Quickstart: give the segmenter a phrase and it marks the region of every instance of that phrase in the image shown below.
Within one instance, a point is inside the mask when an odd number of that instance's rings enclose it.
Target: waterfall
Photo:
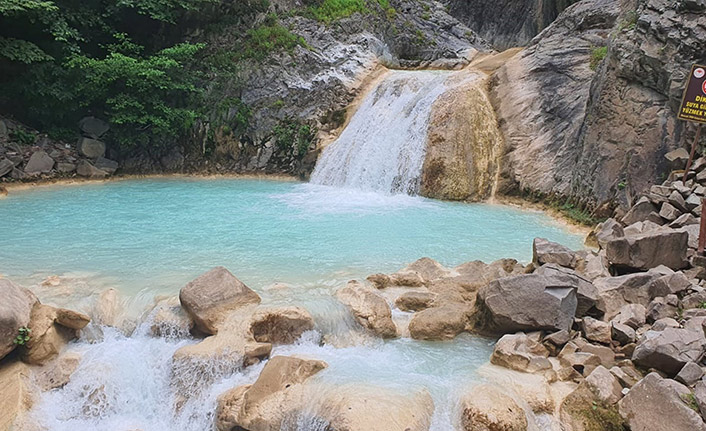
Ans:
[[[446,89],[446,81],[451,73],[439,71],[390,71],[378,85],[368,94],[348,125],[337,140],[324,149],[311,178],[311,183],[395,194],[402,193],[417,194],[426,152],[428,126],[433,103]]]

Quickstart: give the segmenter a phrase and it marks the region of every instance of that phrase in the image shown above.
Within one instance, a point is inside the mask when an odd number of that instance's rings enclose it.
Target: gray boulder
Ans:
[[[650,294],[650,285],[661,276],[660,274],[652,272],[637,273],[614,277],[602,277],[594,280],[593,284],[598,291],[599,302],[605,311],[605,318],[609,320],[614,318],[627,304],[638,304],[646,307],[652,298]]]
[[[75,171],[77,166],[75,164],[71,163],[63,162],[58,162],[56,166],[57,171],[63,173],[70,173]]]
[[[4,160],[0,160],[0,177],[2,177],[6,175],[12,171],[14,167],[14,163],[11,161],[7,159],[2,159]]]
[[[697,363],[693,362],[687,362],[674,379],[688,386],[692,386],[700,380],[704,374],[702,369]]]
[[[84,136],[95,139],[99,139],[108,131],[110,127],[108,123],[102,120],[92,116],[81,118],[78,124],[81,131]]]
[[[670,230],[660,230],[612,240],[607,243],[606,248],[607,258],[614,266],[645,270],[663,265],[675,270],[683,268],[687,265],[686,255],[688,242],[688,233]]]
[[[566,274],[548,275],[538,274],[529,274],[497,279],[481,289],[478,294],[474,312],[475,327],[482,331],[494,333],[508,333],[529,330],[540,330],[557,331],[570,328],[577,308],[577,290],[580,278]]]
[[[93,164],[95,167],[104,171],[108,174],[111,175],[117,170],[119,166],[118,162],[102,157],[98,157]]]
[[[76,168],[76,173],[81,176],[89,178],[105,178],[108,174],[108,173],[96,167],[87,160],[81,160]]]
[[[78,149],[81,155],[93,159],[104,156],[106,150],[106,146],[103,142],[96,139],[89,138],[85,137],[80,137],[77,145]]]
[[[42,173],[47,173],[51,171],[55,163],[53,159],[45,152],[40,150],[33,153],[31,156],[24,169],[25,173],[32,175],[36,175]]]
[[[575,268],[578,260],[578,257],[574,251],[562,245],[543,238],[535,238],[533,242],[533,262],[538,265],[551,264],[555,264],[569,268]]]
[[[656,212],[656,207],[648,198],[643,196],[630,209],[622,219],[622,221],[626,226],[631,225],[637,222],[645,221],[652,212]]]
[[[618,403],[620,415],[627,421],[632,431],[655,431],[659,430],[680,431],[706,431],[706,425],[698,413],[688,407],[679,394],[669,383],[668,379],[663,379],[659,374],[652,372],[632,387],[625,397]]]
[[[645,368],[654,368],[664,372],[671,376],[675,376],[689,362],[696,362],[700,360],[701,356],[706,350],[706,339],[703,334],[679,328],[666,328],[661,331],[647,331],[639,341],[631,358],[636,364]]]
[[[552,368],[551,362],[548,360],[549,352],[544,346],[524,333],[520,332],[515,334],[507,334],[500,338],[494,348],[490,361],[493,364],[518,371],[532,373],[550,369]]]
[[[610,218],[599,224],[589,237],[595,237],[596,244],[601,248],[605,248],[605,244],[609,241],[613,239],[619,238],[624,236],[624,230],[622,225],[612,218]],[[633,224],[631,223],[626,223],[626,225]]]
[[[20,328],[29,326],[31,313],[33,308],[38,301],[35,295],[28,290],[15,284],[9,280],[5,279],[0,279],[0,314],[0,360],[13,350],[16,346],[13,341],[18,334]]]

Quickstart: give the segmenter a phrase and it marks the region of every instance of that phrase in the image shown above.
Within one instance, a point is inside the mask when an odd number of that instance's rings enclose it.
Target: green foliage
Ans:
[[[33,145],[36,141],[36,136],[32,133],[20,128],[16,128],[10,135],[13,140],[23,145]]]
[[[589,67],[590,65],[591,70],[596,70],[598,66],[603,60],[607,54],[607,47],[594,47],[591,52],[590,62]]]
[[[135,145],[162,144],[175,139],[192,125],[197,116],[195,111],[187,107],[190,99],[198,93],[195,83],[196,77],[185,69],[185,63],[193,57],[202,49],[204,45],[183,43],[157,52],[148,56],[141,55],[141,47],[133,43],[124,35],[116,35],[116,43],[108,46],[109,53],[103,58],[93,58],[83,55],[76,55],[69,59],[67,66],[81,77],[76,83],[75,90],[81,106],[106,113],[114,140],[122,147],[127,148]]]
[[[702,309],[706,309],[706,301],[703,301],[699,303],[697,307]]]
[[[210,4],[217,4],[220,0],[117,0],[115,5],[119,8],[135,9],[139,14],[148,16],[154,20],[173,23],[185,12],[198,10]]]
[[[288,120],[276,126],[273,130],[273,134],[276,140],[277,147],[280,151],[287,152],[293,151],[294,155],[301,158],[306,154],[316,135],[316,130],[308,125],[291,120]]]
[[[323,0],[318,4],[309,8],[308,10],[312,17],[327,24],[340,19],[348,17],[355,13],[366,13],[369,11],[364,0]],[[387,0],[378,0],[382,7],[383,2],[389,4]]]
[[[554,204],[553,207],[557,209],[561,213],[568,218],[580,224],[591,227],[597,225],[601,221],[593,216],[590,212],[582,208],[581,209],[568,201],[562,204]]]
[[[265,24],[248,31],[246,40],[241,55],[242,58],[248,58],[261,61],[273,52],[280,51],[291,51],[297,46],[307,47],[306,41],[300,36],[294,34],[280,24],[275,17],[270,17]]]
[[[681,396],[683,401],[687,404],[687,406],[698,413],[699,411],[699,406],[694,395],[695,394],[689,393],[688,394],[684,394]]]
[[[31,329],[30,329],[26,327],[20,327],[18,331],[18,335],[13,339],[13,344],[22,346],[24,345],[31,340]]]
[[[625,17],[621,22],[619,26],[619,30],[634,30],[636,26],[638,18],[637,11],[633,11],[628,12]]]
[[[10,38],[6,38],[0,37],[0,55],[11,61],[21,62],[26,64],[51,60],[54,59],[35,44],[29,41]]]

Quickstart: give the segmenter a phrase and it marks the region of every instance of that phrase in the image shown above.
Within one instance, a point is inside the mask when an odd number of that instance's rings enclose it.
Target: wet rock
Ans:
[[[90,321],[90,317],[82,313],[66,309],[60,308],[56,310],[56,323],[68,328],[76,330],[82,329],[86,327]]]
[[[616,377],[607,369],[601,365],[598,365],[586,378],[586,382],[591,389],[595,392],[599,399],[609,404],[616,404],[622,397],[622,387]]]
[[[466,304],[448,303],[442,305],[426,309],[415,314],[409,325],[410,336],[415,339],[430,340],[436,340],[451,339],[465,330],[469,323],[470,311]]]
[[[688,236],[687,232],[667,231],[654,231],[646,233],[613,240],[608,242],[606,246],[607,259],[615,266],[646,270],[663,265],[675,270],[683,268],[687,264],[686,255]]]
[[[423,310],[431,307],[436,296],[433,292],[405,292],[394,301],[397,308],[403,311],[410,311],[414,312]]]
[[[106,147],[104,143],[96,139],[89,138],[85,137],[81,137],[78,141],[77,146],[79,153],[83,156],[94,159],[105,156]]]
[[[681,431],[706,431],[706,425],[698,414],[687,406],[676,391],[658,373],[650,373],[633,387],[619,403],[619,412],[629,425],[631,430],[636,431],[660,430]]]
[[[29,160],[24,168],[24,172],[29,175],[37,175],[43,173],[47,173],[51,171],[54,165],[55,161],[45,152],[40,150],[33,153]]]
[[[492,364],[519,371],[531,373],[552,369],[551,362],[547,359],[549,352],[543,345],[529,337],[524,333],[520,333],[514,334],[507,334],[500,338],[494,348],[490,361]]]
[[[550,264],[555,264],[569,268],[575,268],[579,259],[575,252],[560,244],[541,238],[535,238],[533,242],[533,262],[539,265]]]
[[[577,308],[577,291],[580,278],[569,275],[552,275],[528,274],[495,280],[479,291],[474,311],[475,327],[484,331],[498,333],[506,333],[527,330],[543,330],[556,331],[570,328]]]
[[[255,312],[252,317],[251,331],[255,340],[262,343],[283,344],[289,344],[299,339],[304,332],[314,329],[314,322],[312,317],[309,312],[300,307],[290,306],[288,307],[274,307],[261,309]]]
[[[52,363],[45,366],[38,373],[36,380],[42,391],[46,391],[62,387],[68,383],[72,375],[78,367],[81,359],[81,355],[74,352],[69,352],[60,356]]]
[[[461,399],[461,423],[463,431],[478,431],[495,430],[518,431],[526,430],[528,424],[525,411],[509,396],[495,386],[489,384],[485,384],[476,387]]]
[[[389,286],[391,282],[390,276],[384,274],[378,273],[380,274],[374,274],[367,277],[366,280],[370,282],[375,288],[379,289],[383,289]]]
[[[693,362],[688,362],[682,368],[674,379],[688,386],[693,386],[696,382],[700,380],[704,373],[701,367],[697,363]]]
[[[119,300],[117,290],[111,288],[101,292],[93,308],[92,313],[93,320],[97,323],[101,325],[116,327],[120,326],[120,316],[122,305]]]
[[[679,328],[667,328],[662,331],[647,331],[639,341],[632,357],[633,361],[638,365],[645,368],[654,368],[664,372],[671,376],[675,376],[688,362],[697,362],[706,350],[706,339],[703,334]]]
[[[105,178],[108,174],[108,173],[96,167],[87,160],[81,160],[76,168],[76,173],[81,176],[94,179]]]
[[[351,281],[343,288],[336,292],[336,297],[345,305],[349,308],[358,323],[375,334],[384,338],[391,338],[397,336],[397,328],[392,320],[390,307],[387,302],[372,289],[362,284],[355,281]]]
[[[22,353],[22,360],[28,364],[37,365],[43,365],[59,355],[67,343],[76,337],[75,331],[62,326],[55,324],[57,316],[57,309],[53,307],[41,304],[37,304],[33,308],[30,319],[29,327],[31,330],[31,338],[24,346]]]
[[[218,332],[219,325],[226,317],[228,313],[246,305],[260,303],[260,297],[232,274],[225,267],[216,267],[190,282],[180,290],[179,299],[186,312],[192,319],[199,330],[207,334],[214,334]]]
[[[84,136],[95,139],[101,138],[110,128],[109,124],[102,120],[92,116],[88,116],[81,119],[78,124],[80,129]]]
[[[38,304],[38,300],[32,292],[14,283],[9,280],[0,278],[0,297],[3,299],[0,302],[0,360],[4,357],[16,347],[14,340],[19,334],[19,329],[25,327],[29,327],[32,309]]]
[[[177,296],[164,299],[158,301],[151,313],[151,323],[150,332],[155,336],[169,338],[182,338],[188,336],[194,324],[191,319],[181,306],[180,302]]]
[[[32,401],[30,375],[30,370],[28,366],[21,362],[17,361],[8,362],[0,362],[0,388],[2,388],[2,395],[0,398],[0,429],[5,430],[14,430],[20,417],[32,407]]]

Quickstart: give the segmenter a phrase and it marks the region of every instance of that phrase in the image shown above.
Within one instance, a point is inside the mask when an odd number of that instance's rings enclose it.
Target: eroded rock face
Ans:
[[[260,297],[232,274],[225,267],[216,267],[192,281],[180,290],[179,298],[184,309],[193,320],[197,328],[207,334],[216,334],[220,324],[229,312],[250,304],[260,304]]]
[[[579,279],[570,275],[553,275],[530,274],[503,278],[495,280],[479,291],[474,311],[475,328],[479,330],[497,333],[505,333],[528,330],[542,330],[557,331],[570,328],[577,308],[577,288]]]
[[[0,279],[0,314],[0,360],[13,350],[16,346],[13,341],[18,334],[20,328],[29,326],[31,313],[33,308],[38,301],[35,295],[31,292],[6,279]]]
[[[463,431],[483,431],[492,430],[515,431],[526,431],[528,425],[525,411],[509,396],[493,385],[486,384],[475,387],[463,397],[461,404],[462,412],[461,422]]]
[[[660,429],[674,431],[706,431],[706,425],[698,413],[688,407],[671,385],[657,373],[651,373],[630,389],[628,393],[619,403],[619,412],[629,425],[632,431],[647,431]]]
[[[337,291],[336,295],[339,300],[350,309],[356,319],[363,327],[384,338],[391,338],[397,336],[397,328],[392,320],[391,309],[387,302],[372,289],[362,284],[355,281],[350,281],[347,286]]]

